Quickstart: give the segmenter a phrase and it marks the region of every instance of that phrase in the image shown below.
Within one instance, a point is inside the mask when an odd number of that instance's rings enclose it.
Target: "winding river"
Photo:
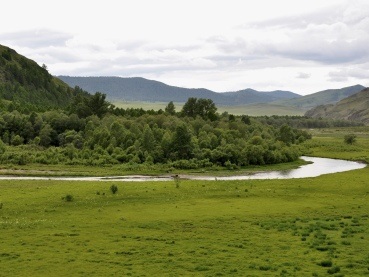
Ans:
[[[301,178],[316,177],[321,175],[341,172],[365,168],[366,164],[358,162],[334,159],[301,156],[302,159],[311,163],[307,164],[295,169],[280,171],[274,171],[262,172],[244,175],[222,176],[224,177],[217,176],[183,175],[177,176],[182,179],[199,180],[240,180],[263,179],[284,179]],[[44,177],[22,176],[0,176],[0,180],[49,180],[72,181],[130,181],[128,182],[137,181],[171,181],[174,177],[168,175],[156,176],[130,175],[128,176],[94,177]]]

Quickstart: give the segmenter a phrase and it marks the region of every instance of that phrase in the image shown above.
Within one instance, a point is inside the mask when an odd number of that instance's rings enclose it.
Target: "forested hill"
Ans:
[[[62,81],[52,76],[47,70],[46,66],[40,66],[35,62],[19,54],[14,50],[5,46],[0,45],[0,99],[9,101],[2,101],[2,105],[10,105],[17,109],[26,109],[31,110],[40,109],[40,107],[46,108],[65,107],[71,103],[74,90]]]
[[[288,99],[300,97],[300,95],[287,91],[280,91],[262,92],[250,89],[233,92],[218,93],[204,88],[192,89],[170,86],[160,82],[137,77],[132,78],[110,77],[81,77],[57,76],[72,87],[77,86],[91,93],[98,91],[106,94],[109,99],[113,100],[136,101],[161,102],[166,102],[170,101],[177,102],[186,102],[188,98],[192,97],[212,99],[216,105],[241,105],[255,103],[266,103],[282,99]]]
[[[326,105],[322,105],[308,111],[305,115],[309,117],[317,118],[321,118],[342,119],[355,121],[362,122],[368,125],[369,123],[369,88],[367,88],[355,94],[343,99],[336,104]]]

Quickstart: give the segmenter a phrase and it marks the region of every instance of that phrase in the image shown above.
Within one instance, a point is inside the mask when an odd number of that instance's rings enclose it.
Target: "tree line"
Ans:
[[[78,93],[68,109],[39,112],[22,113],[16,110],[0,113],[1,163],[26,164],[30,163],[57,164],[100,165],[129,163],[134,164],[168,164],[175,168],[195,168],[215,166],[224,166],[230,168],[236,168],[241,166],[270,164],[294,161],[301,155],[298,144],[311,137],[308,133],[284,124],[280,127],[264,124],[257,119],[246,116],[231,116],[227,114],[219,114],[212,100],[192,98],[188,99],[181,111],[176,112],[173,102],[168,103],[164,111],[144,111],[140,109],[119,109],[107,102],[104,94],[98,93],[91,95]]]

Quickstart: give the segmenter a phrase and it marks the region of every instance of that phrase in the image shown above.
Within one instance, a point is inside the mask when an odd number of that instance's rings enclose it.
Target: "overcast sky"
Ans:
[[[193,88],[204,87],[218,92],[233,91],[249,88],[260,90],[288,90],[301,94],[307,94],[330,88],[338,88],[358,84],[369,86],[369,0],[251,0],[129,0],[125,1],[113,0],[95,1],[69,0],[59,1],[37,0],[14,0],[3,3],[0,19],[0,44],[11,47],[21,54],[34,60],[41,65],[46,64],[52,75],[144,77],[172,85]]]

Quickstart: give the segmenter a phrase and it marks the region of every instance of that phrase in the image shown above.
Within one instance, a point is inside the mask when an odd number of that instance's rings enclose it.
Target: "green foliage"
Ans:
[[[112,194],[116,194],[118,192],[118,188],[117,185],[114,184],[110,186],[110,191],[111,189]]]
[[[136,117],[113,115],[107,115],[101,118],[95,115],[82,118],[75,114],[71,114],[61,111],[51,111],[28,115],[14,111],[0,113],[0,135],[5,144],[18,147],[25,155],[4,155],[0,158],[3,163],[25,164],[32,163],[52,164],[99,165],[126,163],[171,164],[176,168],[200,168],[204,166],[225,166],[229,169],[250,165],[258,165],[271,164],[292,161],[297,159],[301,152],[296,145],[309,139],[310,135],[303,131],[292,128],[286,125],[278,129],[252,120],[249,124],[245,124],[241,117],[236,117],[230,123],[228,117],[220,117],[217,121],[205,120],[200,117],[193,118],[172,116],[161,114],[154,115],[146,114]]]
[[[356,141],[357,136],[354,134],[348,134],[344,136],[344,141],[346,144],[350,144],[351,145],[355,143]]]
[[[214,103],[211,99],[207,99],[199,98],[199,99],[191,97],[188,100],[184,105],[181,112],[183,116],[191,117],[196,118],[194,117],[198,116],[204,119],[208,119],[213,121],[217,119],[216,113],[217,109]]]
[[[24,112],[45,110],[51,107],[67,107],[71,102],[74,92],[70,87],[48,73],[46,66],[42,67],[35,62],[20,55],[15,51],[9,48],[0,45],[0,98],[12,101],[7,106],[9,111],[17,110]]]
[[[72,202],[74,199],[73,195],[69,194],[68,194],[64,197],[62,198],[67,202]]]
[[[176,111],[175,110],[175,106],[173,102],[174,101],[170,101],[166,107],[165,108],[165,112],[171,115],[175,115]]]

